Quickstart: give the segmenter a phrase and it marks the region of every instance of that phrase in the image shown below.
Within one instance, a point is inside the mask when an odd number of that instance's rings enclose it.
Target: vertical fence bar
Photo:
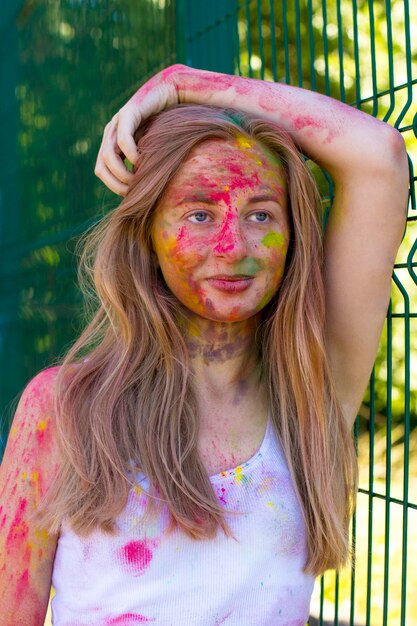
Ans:
[[[270,9],[269,13],[270,17],[269,24],[270,22],[271,40],[272,72],[274,81],[278,80],[277,68],[276,57],[277,54],[276,49],[275,21],[274,6],[274,0],[269,0],[269,5]]]
[[[409,109],[412,103],[413,97],[412,67],[412,54],[411,50],[410,27],[410,19],[409,4],[408,0],[404,0],[404,29],[405,33],[406,55],[407,88],[407,100],[400,114],[395,123],[395,128],[400,128],[401,123],[405,115]]]
[[[392,301],[390,300],[387,316],[387,404],[386,443],[386,465],[385,469],[386,477],[385,508],[385,535],[384,558],[384,576],[383,599],[383,626],[388,626],[388,602],[389,580],[389,556],[390,534],[390,506],[391,484],[391,447],[392,443],[391,439],[392,419],[392,318]]]
[[[240,59],[241,53],[240,48],[239,25],[239,9],[238,0],[235,0],[234,5],[234,12],[235,16],[233,20],[233,28],[232,33],[234,45],[233,44],[234,52],[235,66],[237,69],[238,76],[242,76],[242,73]]]
[[[406,626],[406,603],[407,581],[407,554],[408,532],[408,506],[409,476],[409,459],[410,419],[410,314],[409,295],[394,272],[394,280],[404,299],[404,328],[405,350],[404,376],[405,380],[404,432],[404,466],[403,489],[403,520],[402,543],[401,587],[401,626]]]
[[[317,90],[316,79],[316,71],[314,66],[315,54],[314,34],[313,23],[313,13],[312,0],[308,0],[308,23],[309,43],[310,65],[310,70],[311,90]]]
[[[320,582],[320,605],[319,622],[319,626],[323,626],[323,622],[324,602],[324,576],[322,576]]]
[[[299,0],[295,0],[295,26],[296,38],[297,60],[297,82],[298,86],[302,87],[303,83],[302,58],[301,32],[300,4]]]
[[[250,24],[250,0],[245,0],[246,15],[247,27],[247,34],[246,38],[247,42],[248,64],[248,69],[249,77],[253,77],[252,64],[252,44]]]
[[[329,53],[328,49],[327,26],[327,9],[326,0],[322,0],[323,29],[323,43],[325,75],[325,93],[330,96],[330,88],[329,65],[329,59],[328,57]]]
[[[366,626],[371,626],[371,600],[372,578],[372,552],[373,538],[372,534],[373,522],[373,501],[374,479],[374,435],[375,413],[375,368],[373,368],[370,381],[370,408],[369,441],[369,476],[368,515],[368,535],[367,580],[366,618]]]
[[[371,61],[372,85],[372,114],[375,118],[378,113],[378,96],[377,73],[376,64],[375,41],[375,36],[374,13],[373,0],[368,0],[369,21],[370,27],[370,39]]]
[[[265,67],[264,48],[263,44],[262,25],[262,17],[261,4],[261,0],[257,0],[257,13],[258,31],[259,49],[259,53],[261,61],[261,80],[264,80],[265,76]]]
[[[361,100],[361,75],[360,70],[359,47],[358,20],[357,17],[357,0],[352,0],[353,24],[353,31],[354,53],[355,75],[355,103],[357,108],[360,109],[362,105]]]
[[[350,590],[350,607],[349,626],[355,626],[354,620],[355,610],[355,582],[356,562],[355,564],[356,556],[356,507],[355,509],[352,521],[352,563],[351,567]],[[358,456],[358,442],[359,424],[359,420],[356,416],[353,433],[356,453]]]
[[[335,571],[335,596],[334,617],[334,625],[337,626],[339,625],[339,573]]]
[[[337,0],[337,15],[338,37],[338,46],[339,68],[339,80],[340,98],[342,102],[346,102],[344,79],[344,74],[343,41],[343,26],[342,21],[341,0]]]
[[[287,13],[287,4],[286,0],[282,0],[282,7],[283,29],[284,56],[285,72],[285,81],[288,85],[291,81],[290,73],[289,52],[288,32]]]
[[[395,95],[394,86],[395,84],[394,79],[393,44],[392,33],[391,0],[385,0],[385,11],[386,15],[388,59],[389,82],[389,86],[390,104],[388,109],[383,119],[387,122],[391,116],[395,106]]]

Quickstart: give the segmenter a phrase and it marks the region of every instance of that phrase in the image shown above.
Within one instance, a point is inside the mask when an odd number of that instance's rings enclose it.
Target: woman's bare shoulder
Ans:
[[[22,392],[12,424],[3,460],[0,469],[0,507],[2,532],[0,538],[0,560],[6,564],[0,571],[0,604],[5,607],[4,624],[29,623],[42,623],[47,610],[51,581],[53,562],[57,538],[35,520],[34,516],[56,476],[60,461],[54,414],[54,390],[59,367],[52,367],[40,372],[30,380]]]
[[[34,376],[27,384],[21,394],[10,430],[5,456],[5,460],[10,456],[16,462],[29,463],[35,459],[39,459],[46,453],[49,459],[56,456],[55,452],[56,444],[55,430],[56,424],[54,404],[54,394],[56,387],[56,381],[60,366],[54,366],[41,371]],[[45,457],[44,462],[48,462]]]

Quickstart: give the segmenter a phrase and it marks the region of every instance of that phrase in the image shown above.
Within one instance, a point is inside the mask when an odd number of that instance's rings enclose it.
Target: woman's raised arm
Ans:
[[[324,239],[324,265],[326,308],[325,341],[335,381],[337,394],[348,422],[352,422],[360,405],[374,362],[389,302],[393,264],[404,232],[408,193],[408,162],[403,140],[400,133],[389,125],[332,98],[303,89],[282,84],[194,69],[181,65],[174,65],[162,71],[141,87],[106,127],[96,166],[96,174],[116,193],[125,194],[133,178],[124,165],[120,153],[135,162],[137,153],[133,135],[144,118],[176,103],[193,103],[229,107],[259,116],[278,124],[289,132],[301,151],[323,167],[332,177],[335,184],[335,196]]]
[[[57,457],[51,397],[51,388],[56,372],[56,367],[40,373],[28,384],[22,395],[14,418],[0,472],[0,588],[1,626],[43,626],[50,594],[53,561],[56,547],[57,537],[49,534],[45,528],[33,522],[31,518],[48,486],[54,478],[57,468]]]
[[[182,65],[173,65],[158,73],[142,86],[112,119],[106,127],[97,160],[95,173],[103,182],[117,193],[125,195],[133,176],[126,168],[120,156],[125,156],[134,164],[138,152],[132,135],[146,117],[176,103],[207,104],[222,107],[230,107],[271,120],[290,132],[295,142],[305,154],[327,170],[335,180],[344,179],[352,172],[363,169],[364,164],[372,168],[372,163],[377,163],[379,168],[392,165],[392,158],[397,161],[400,154],[405,154],[403,141],[399,132],[389,125],[334,99],[312,91],[283,84],[195,69]]]

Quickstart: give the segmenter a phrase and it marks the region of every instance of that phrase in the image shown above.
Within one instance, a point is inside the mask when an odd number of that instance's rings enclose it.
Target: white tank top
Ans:
[[[55,557],[52,583],[57,593],[52,601],[52,626],[133,626],[146,623],[165,626],[306,626],[314,578],[302,572],[307,557],[305,525],[287,465],[269,419],[265,435],[259,450],[249,461],[235,468],[210,477],[219,502],[226,510],[245,511],[244,515],[226,517],[237,540],[226,537],[220,529],[215,539],[195,541],[177,529],[167,535],[168,514],[163,512],[158,520],[144,528],[140,519],[148,498],[139,485],[148,489],[148,482],[142,474],[138,476],[138,486],[131,490],[126,508],[117,519],[118,532],[114,537],[97,530],[86,538],[81,538],[63,523]]]

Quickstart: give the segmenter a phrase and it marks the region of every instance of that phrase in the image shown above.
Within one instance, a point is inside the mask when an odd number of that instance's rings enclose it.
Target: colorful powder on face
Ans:
[[[257,272],[261,269],[262,265],[261,261],[249,256],[242,260],[234,264],[233,269],[236,274],[244,274],[250,276],[255,276]]]
[[[285,238],[282,234],[275,231],[270,231],[262,240],[262,244],[267,247],[271,248],[275,247],[280,248],[284,247],[286,242]]]
[[[250,140],[250,139],[243,135],[239,135],[236,139],[236,142],[239,148],[250,149],[254,147],[255,143],[255,142]]]

